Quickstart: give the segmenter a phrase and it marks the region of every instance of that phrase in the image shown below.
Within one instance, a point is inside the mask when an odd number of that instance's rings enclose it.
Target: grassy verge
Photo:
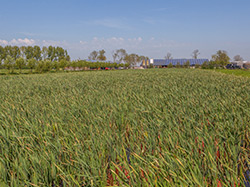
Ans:
[[[223,73],[228,74],[229,74],[237,76],[250,77],[250,70],[233,70],[223,69],[219,69],[214,71]]]

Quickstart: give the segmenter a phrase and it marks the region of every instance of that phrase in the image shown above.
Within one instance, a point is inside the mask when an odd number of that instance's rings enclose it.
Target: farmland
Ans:
[[[150,69],[148,70],[135,70],[80,72],[67,73],[6,76],[0,76],[0,186],[116,186],[220,186],[244,186],[244,175],[247,170],[246,162],[250,154],[249,142],[250,108],[250,78],[238,77],[211,71],[184,69]]]
[[[246,77],[250,77],[250,70],[243,70],[245,69],[235,70],[222,69],[219,69],[215,70],[215,71],[227,74],[231,74],[232,75]]]

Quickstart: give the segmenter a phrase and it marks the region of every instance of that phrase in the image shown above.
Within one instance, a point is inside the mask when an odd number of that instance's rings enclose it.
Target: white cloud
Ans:
[[[35,40],[26,38],[24,39],[13,39],[8,43],[11,45],[31,45],[35,44]]]
[[[5,40],[0,40],[0,45],[8,45],[9,42]]]
[[[0,44],[3,45],[31,45],[35,44],[35,40],[26,38],[22,39],[21,38],[17,39],[13,39],[10,41],[4,40],[0,40]]]
[[[23,40],[22,38],[16,39],[15,38],[9,41],[5,40],[0,40],[0,45],[11,45],[24,46],[22,45],[26,46],[30,45],[31,46],[35,45],[42,46],[48,46],[52,45],[53,46],[70,47],[70,46],[66,41],[62,41],[46,40],[41,40],[43,41],[38,40],[25,38]]]

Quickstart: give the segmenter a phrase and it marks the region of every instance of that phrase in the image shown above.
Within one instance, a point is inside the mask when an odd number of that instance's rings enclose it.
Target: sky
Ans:
[[[104,49],[109,60],[112,60],[112,51],[123,48],[129,53],[135,53],[153,58],[164,58],[169,51],[174,58],[191,58],[192,52],[197,48],[200,52],[199,58],[209,58],[219,50],[226,50],[231,58],[239,54],[246,60],[250,60],[250,0],[244,0],[12,0],[0,0],[0,45],[19,45],[60,46],[67,49],[72,59],[87,59],[89,54],[94,50],[99,50]]]

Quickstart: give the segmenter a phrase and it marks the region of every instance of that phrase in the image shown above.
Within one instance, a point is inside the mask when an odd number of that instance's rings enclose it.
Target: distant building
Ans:
[[[243,68],[248,69],[250,69],[250,62],[245,62],[247,63],[243,64]]]
[[[175,66],[179,64],[180,65],[185,65],[188,61],[190,65],[190,66],[201,65],[205,62],[209,62],[209,60],[207,59],[150,59],[150,65],[153,65],[155,67],[167,67],[169,64],[173,64],[171,65]]]
[[[246,61],[234,61],[230,63],[238,66],[240,66],[241,69],[250,69],[250,62]]]

